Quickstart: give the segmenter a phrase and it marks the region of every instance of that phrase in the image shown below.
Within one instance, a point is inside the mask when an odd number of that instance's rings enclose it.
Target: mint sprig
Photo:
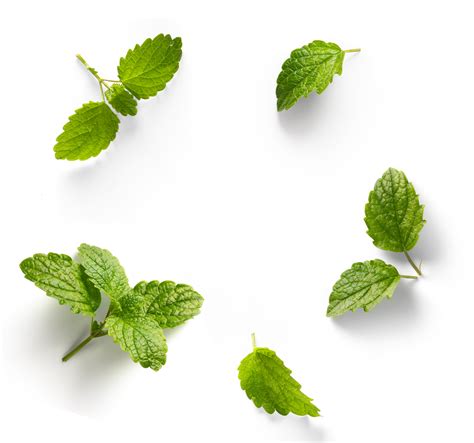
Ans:
[[[98,155],[110,145],[118,132],[120,120],[113,110],[124,116],[135,116],[137,112],[137,99],[146,99],[155,95],[166,87],[167,82],[171,80],[178,69],[182,53],[182,43],[180,38],[173,38],[168,35],[161,34],[152,39],[148,39],[141,45],[136,45],[134,49],[127,52],[126,56],[121,58],[118,67],[118,80],[111,80],[102,78],[96,69],[90,66],[82,56],[78,54],[77,58],[98,82],[102,101],[90,102],[77,109],[63,128],[63,132],[57,137],[54,151],[57,159],[76,160],[85,160]]]
[[[74,261],[70,256],[52,253],[46,254],[36,254],[22,261],[20,267],[27,279],[33,282],[49,296],[57,299],[59,303],[69,305],[73,312],[91,317],[90,334],[78,345],[63,357],[62,361],[67,361],[94,339],[108,334],[136,362],[140,363],[143,367],[158,370],[166,363],[167,344],[163,329],[170,328],[180,325],[198,314],[204,299],[190,286],[169,281],[160,282],[156,281],[138,283],[134,288],[130,287],[124,270],[117,259],[107,250],[83,243],[79,248],[79,262]],[[94,317],[101,303],[101,292],[111,300],[108,311],[102,321]]]

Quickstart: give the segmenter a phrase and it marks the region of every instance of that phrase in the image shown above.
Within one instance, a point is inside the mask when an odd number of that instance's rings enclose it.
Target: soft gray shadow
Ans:
[[[268,414],[263,410],[259,408],[258,412],[274,424],[283,427],[288,428],[288,438],[279,438],[279,440],[285,441],[325,441],[326,437],[326,434],[318,418],[309,417],[307,416],[301,417],[290,414],[286,416],[282,416],[276,413],[272,414]]]
[[[377,337],[395,334],[415,328],[422,311],[419,306],[420,302],[417,292],[417,280],[402,279],[397,288],[392,298],[382,300],[372,311],[366,312],[360,309],[354,312],[348,312],[341,316],[333,318],[333,322],[339,329],[344,330],[352,334],[370,337]]]

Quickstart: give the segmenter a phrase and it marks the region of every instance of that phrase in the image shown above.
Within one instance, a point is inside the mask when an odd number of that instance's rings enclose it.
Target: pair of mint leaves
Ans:
[[[164,89],[177,71],[182,54],[182,42],[180,38],[173,38],[169,35],[160,34],[153,39],[149,39],[127,52],[126,56],[121,58],[117,68],[119,80],[107,80],[99,76],[97,70],[88,65],[82,56],[77,55],[78,59],[98,81],[103,101],[85,103],[81,108],[77,109],[63,128],[63,132],[58,136],[54,148],[56,159],[79,160],[85,160],[98,155],[109,146],[115,138],[119,128],[120,121],[116,114],[135,116],[137,112],[137,99],[148,99]]]
[[[78,352],[93,339],[108,335],[136,362],[140,363],[143,367],[158,370],[166,363],[167,344],[163,330],[179,326],[199,313],[204,299],[191,286],[167,281],[140,282],[135,287],[131,287],[125,272],[118,259],[107,250],[94,246],[83,244],[78,247],[79,254],[77,262],[67,255],[53,253],[45,254],[36,254],[22,261],[20,267],[26,278],[33,282],[49,296],[58,300],[60,304],[68,305],[73,313],[80,314],[91,317],[90,335],[62,359],[66,361]],[[100,321],[94,318],[102,300],[102,294],[108,296],[110,303],[108,311],[104,319]]]

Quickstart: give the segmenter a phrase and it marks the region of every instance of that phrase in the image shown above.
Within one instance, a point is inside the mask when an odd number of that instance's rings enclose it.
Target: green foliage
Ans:
[[[301,97],[306,97],[314,90],[317,94],[321,94],[333,80],[334,75],[341,75],[345,53],[348,52],[355,52],[360,50],[353,50],[343,51],[337,44],[324,42],[325,41],[316,40],[306,45],[293,51],[288,59],[284,63],[277,80],[277,86],[276,90],[278,111],[287,110],[291,108]]]
[[[166,84],[173,76],[179,68],[179,64],[182,54],[182,42],[180,37],[172,39],[170,35],[165,35],[161,34],[152,39],[148,39],[141,45],[136,45],[133,50],[129,50],[126,56],[121,59],[118,68],[118,75],[124,86],[138,99],[146,99],[157,94],[157,93],[165,88]]]
[[[129,115],[134,116],[137,114],[137,102],[135,98],[125,89],[123,85],[119,84],[115,84],[105,91],[105,95],[108,101],[113,108],[119,113],[125,116]]]
[[[120,80],[108,80],[101,78],[96,69],[88,65],[81,55],[76,56],[85,67],[98,81],[102,97],[102,102],[90,102],[85,104],[73,114],[63,128],[63,132],[57,137],[54,149],[56,158],[70,160],[86,160],[97,155],[108,147],[110,143],[114,140],[119,128],[119,119],[106,102],[107,101],[118,114],[135,116],[137,112],[137,99],[145,99],[155,95],[164,88],[178,70],[182,52],[182,43],[180,37],[173,39],[168,35],[161,34],[153,39],[148,39],[141,45],[136,45],[134,49],[128,51],[126,56],[121,58],[117,68]]]
[[[132,360],[139,363],[144,367],[159,370],[166,362],[167,343],[162,328],[171,328],[181,324],[197,315],[203,302],[203,298],[189,286],[168,281],[160,283],[156,281],[139,283],[134,289],[130,288],[126,274],[118,260],[107,250],[83,243],[79,248],[79,263],[74,261],[68,256],[51,253],[47,255],[37,254],[23,261],[20,266],[26,278],[32,281],[50,296],[58,299],[60,303],[70,305],[73,312],[93,316],[101,301],[101,291],[110,298],[110,306],[107,314],[102,321],[92,319],[90,335],[62,359],[66,361],[94,338],[109,335],[125,351],[129,353]]]
[[[85,160],[89,158],[97,156],[101,151],[105,150],[114,139],[119,127],[119,119],[105,102],[90,102],[85,104],[69,117],[68,123],[64,126],[63,131],[57,138],[57,142],[54,148],[56,159],[79,160]]]
[[[342,273],[341,277],[335,284],[329,299],[329,305],[327,311],[327,316],[331,317],[340,315],[350,310],[354,311],[360,308],[367,312],[374,308],[377,304],[385,298],[391,298],[400,280],[400,275],[395,267],[380,260],[375,260],[367,261],[353,264],[351,268]]]
[[[369,200],[365,207],[365,222],[368,228],[367,234],[373,239],[374,245],[381,249],[396,252],[405,252],[410,250],[416,245],[421,230],[426,222],[423,218],[424,205],[420,205],[419,200],[412,183],[408,181],[404,173],[390,167],[376,183],[374,188],[369,195]]]
[[[238,368],[241,387],[258,408],[263,407],[266,412],[270,414],[277,412],[282,415],[287,415],[291,412],[294,414],[302,416],[307,415],[314,417],[319,416],[319,410],[316,406],[312,404],[312,399],[301,392],[301,386],[291,375],[291,370],[286,367],[281,359],[277,356],[275,352],[267,348],[254,347],[253,351],[243,359]]]

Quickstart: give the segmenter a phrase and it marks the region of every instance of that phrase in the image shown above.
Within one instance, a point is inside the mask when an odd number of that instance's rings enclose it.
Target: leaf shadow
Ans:
[[[279,433],[279,440],[284,441],[325,441],[327,437],[324,429],[316,422],[321,418],[315,418],[306,416],[302,417],[291,414],[283,416],[276,413],[272,414],[268,414],[263,409],[258,409],[258,413],[262,415],[276,427],[283,428]]]
[[[367,339],[374,339],[379,340],[389,336],[397,336],[402,331],[406,332],[411,330],[415,330],[422,313],[420,306],[421,301],[418,296],[416,288],[418,282],[416,281],[402,279],[391,299],[382,300],[372,311],[366,312],[360,309],[354,312],[348,312],[343,315],[332,319],[333,325],[342,331],[361,336]]]

